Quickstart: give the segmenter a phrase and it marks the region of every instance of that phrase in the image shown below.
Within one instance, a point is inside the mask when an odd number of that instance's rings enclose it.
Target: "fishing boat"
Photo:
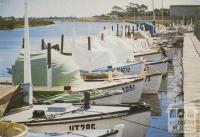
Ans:
[[[168,64],[168,60],[161,60],[163,61],[151,62],[146,62],[145,71],[149,72],[150,73],[157,73],[155,72],[160,73],[164,76],[168,75],[167,74]]]
[[[12,110],[12,113],[10,115],[8,114],[1,119],[4,120],[12,120],[19,123],[24,124],[30,128],[34,131],[80,131],[84,130],[105,129],[109,129],[116,125],[120,123],[124,124],[124,129],[123,136],[130,137],[134,134],[135,136],[140,137],[145,136],[146,129],[148,128],[142,125],[149,125],[151,112],[149,107],[146,105],[140,105],[138,104],[129,106],[121,105],[111,105],[113,106],[105,105],[91,105],[91,107],[87,109],[83,108],[83,105],[75,105],[63,103],[56,103],[49,105],[34,105],[28,109],[23,111],[17,110]],[[143,124],[141,125],[137,123]]]
[[[56,51],[49,48],[50,53],[46,51],[35,52],[31,52],[30,58],[32,66],[32,82],[34,86],[33,91],[43,91],[39,93],[43,95],[47,94],[43,92],[51,92],[51,94],[55,94],[59,92],[67,92],[82,96],[84,91],[89,91],[96,94],[93,97],[94,102],[98,101],[99,103],[101,102],[113,104],[128,103],[133,103],[139,101],[142,93],[142,88],[144,83],[144,79],[140,77],[131,75],[130,76],[116,73],[118,74],[113,73],[112,67],[109,72],[101,73],[84,73],[80,74],[79,68],[74,62],[71,56],[67,56],[59,53]],[[23,65],[24,55],[21,51],[20,54],[15,63],[13,67],[13,82],[15,85],[23,83]],[[49,77],[48,69],[52,69]],[[81,98],[78,99],[73,102],[80,102]],[[110,71],[112,75],[108,76],[108,74]]]
[[[24,102],[28,105],[23,107],[12,109],[5,114],[1,119],[5,121],[13,121],[19,123],[24,124],[29,127],[34,131],[73,131],[101,129],[110,129],[119,123],[124,125],[124,129],[123,136],[132,137],[133,134],[138,137],[144,137],[147,130],[147,126],[150,122],[151,110],[149,106],[144,104],[139,103],[130,105],[106,105],[90,104],[90,96],[89,92],[84,92],[84,104],[59,103],[50,104],[42,105],[33,105],[33,87],[31,71],[31,61],[29,43],[28,15],[27,12],[27,3],[25,0],[25,32],[24,38],[25,42],[24,49],[24,83],[26,83],[22,85],[22,90],[24,94]],[[50,65],[50,57],[49,59],[47,70],[48,75],[50,75],[51,66]],[[51,89],[51,79],[48,79],[48,88]],[[49,47],[47,51],[51,51]],[[52,54],[47,54],[50,56]],[[49,78],[52,76],[48,76]]]
[[[157,94],[158,90],[159,91],[161,83],[162,78],[162,74],[160,73],[156,73],[152,74],[147,74],[146,77],[143,88],[143,94]]]
[[[63,132],[65,131],[59,132],[33,132],[33,131],[28,133],[27,136],[28,137],[33,137],[34,135],[34,137],[38,136],[47,137],[53,136],[60,137],[66,136],[64,137],[81,137],[85,136],[90,137],[122,137],[123,133],[123,131],[124,125],[120,124],[118,125],[117,125],[112,129],[108,129],[94,130],[78,131],[69,131]]]
[[[0,136],[3,137],[26,137],[26,136],[28,132],[28,127],[22,124],[18,124],[13,122],[7,122],[9,121],[5,122],[2,122],[1,120],[0,125]]]
[[[126,60],[124,59],[129,60],[132,56],[133,60],[143,60],[145,64],[145,70],[150,72],[151,73],[161,72],[164,75],[166,75],[167,71],[168,62],[166,59],[162,60],[162,58],[161,53],[157,54],[157,52],[154,53],[156,53],[155,56],[152,56],[154,54],[148,54],[146,52],[144,57],[142,52],[148,50],[149,49],[143,49],[143,51],[141,52],[137,52],[139,53],[139,56],[137,56],[137,54],[131,52],[136,45],[142,45],[136,43],[141,43],[127,38],[122,39],[117,37],[110,34],[111,35],[105,36],[105,40],[102,42],[104,46],[112,50],[116,57],[118,57],[120,60],[118,61],[124,61]],[[121,59],[123,56],[124,60],[122,60]],[[128,53],[124,54],[122,54],[126,52]],[[117,53],[120,52],[121,52],[121,54]],[[152,51],[148,52],[150,53]],[[119,49],[121,50],[116,50]],[[149,56],[147,55],[151,55]]]
[[[124,56],[118,57],[122,54],[127,54],[127,56],[130,52],[131,51],[126,51],[122,53],[121,54],[119,49],[118,56],[112,52],[114,51],[102,46],[98,38],[89,36],[88,39],[80,39],[82,38],[76,39],[73,37],[71,44],[71,47],[66,48],[72,52],[72,56],[75,61],[80,68],[81,72],[106,72],[108,66],[112,66],[113,70],[127,74],[135,75],[139,75],[144,69],[145,66],[143,61],[133,61],[135,62],[129,61],[132,59],[124,58]],[[84,58],[84,60],[80,61],[80,58]]]

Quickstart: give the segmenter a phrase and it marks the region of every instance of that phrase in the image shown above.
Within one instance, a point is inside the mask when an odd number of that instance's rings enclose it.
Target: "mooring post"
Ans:
[[[112,31],[114,31],[114,28],[112,24]]]
[[[22,49],[24,49],[24,39],[23,37],[22,45]]]
[[[47,52],[47,86],[49,90],[52,88],[52,73],[51,60],[51,43],[48,43]]]
[[[61,37],[61,54],[63,54],[64,42],[64,34],[62,34]]]
[[[104,33],[101,33],[101,39],[103,42],[104,38]]]
[[[133,36],[134,34],[134,26],[133,24],[132,31]]]
[[[88,39],[88,50],[91,50],[91,40],[89,36]]]
[[[41,50],[44,50],[45,48],[45,43],[43,38],[41,41]]]
[[[119,24],[117,24],[117,36],[119,36]]]
[[[128,27],[128,37],[130,37],[130,24]]]
[[[127,27],[127,25],[125,25],[125,30],[124,28],[125,36],[126,38],[127,36],[127,31],[126,33]]]

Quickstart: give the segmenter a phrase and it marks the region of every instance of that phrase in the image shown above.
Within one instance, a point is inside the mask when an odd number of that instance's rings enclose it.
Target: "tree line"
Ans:
[[[108,15],[116,15],[120,17],[128,17],[132,16],[130,17],[137,16],[151,16],[153,15],[153,11],[149,11],[148,8],[148,6],[144,4],[138,5],[140,4],[130,3],[124,8],[122,8],[118,6],[114,6],[113,5],[112,10],[109,14],[108,12]],[[156,16],[162,16],[162,9],[155,9],[154,11]],[[165,9],[164,7],[163,11],[163,15],[165,16],[169,16],[169,9]]]
[[[0,30],[5,30],[9,29],[20,28],[24,26],[24,19],[22,18],[8,17],[4,17],[4,18],[0,16]],[[38,26],[47,25],[54,24],[54,22],[49,20],[39,19],[34,18],[30,18],[29,21],[29,25],[32,26]]]

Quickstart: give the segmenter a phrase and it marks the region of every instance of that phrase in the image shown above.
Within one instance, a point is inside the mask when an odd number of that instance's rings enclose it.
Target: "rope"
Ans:
[[[123,119],[125,118],[115,117],[121,120],[123,120],[127,122],[139,125],[151,128],[163,131],[168,132],[168,130],[166,129],[161,128],[149,125],[141,123],[131,120]],[[93,112],[103,114],[104,114],[106,113],[95,111],[87,111],[89,112]],[[111,116],[116,117],[114,115]]]

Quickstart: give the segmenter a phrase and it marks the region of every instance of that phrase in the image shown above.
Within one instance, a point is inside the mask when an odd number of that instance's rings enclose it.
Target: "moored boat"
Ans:
[[[113,129],[109,129],[93,130],[77,131],[67,131],[63,132],[65,131],[59,132],[48,132],[50,131],[42,132],[33,132],[33,131],[28,133],[27,136],[28,137],[39,137],[37,136],[47,137],[52,136],[61,137],[65,136],[66,137],[81,137],[85,136],[90,137],[122,137],[123,133],[124,125],[122,124],[118,124],[120,125],[116,125]]]
[[[159,72],[163,74],[161,75],[166,75],[167,74],[168,64],[168,60],[161,60],[163,61],[151,62],[146,62],[145,65],[145,71],[148,71],[150,73],[158,73]]]
[[[157,93],[159,90],[161,83],[162,78],[162,74],[160,73],[155,73],[153,74],[147,74],[146,77],[145,82],[143,88],[143,94],[157,94]]]
[[[34,105],[29,109],[23,111],[17,110],[12,110],[12,114],[8,114],[3,117],[2,120],[12,120],[19,123],[24,124],[29,127],[34,131],[77,131],[99,129],[110,129],[116,125],[120,123],[124,125],[124,129],[123,136],[130,137],[134,134],[134,136],[139,137],[144,137],[147,129],[145,125],[149,125],[151,112],[149,106],[142,104],[132,104],[131,106],[127,105],[92,105],[87,109],[80,105],[75,105],[64,103],[55,103],[57,104],[43,105]]]
[[[14,123],[15,122],[10,122],[6,121],[8,122],[2,122],[1,120],[0,125],[0,136],[5,137],[26,137],[26,136],[28,132],[28,127],[22,124]]]

